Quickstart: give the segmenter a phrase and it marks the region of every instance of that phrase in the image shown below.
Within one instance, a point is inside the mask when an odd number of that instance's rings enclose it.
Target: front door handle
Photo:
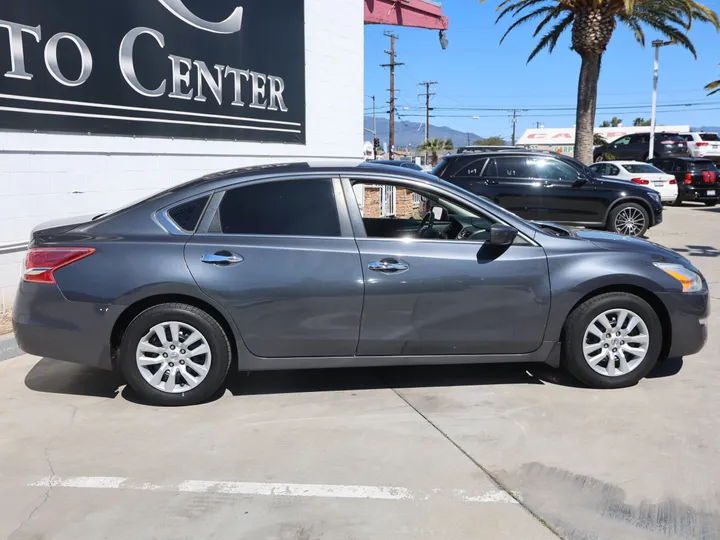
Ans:
[[[237,254],[224,250],[211,254],[206,254],[201,257],[202,263],[213,264],[219,266],[228,266],[240,263],[244,261],[243,257]]]
[[[409,266],[407,263],[390,258],[386,258],[379,261],[369,263],[368,268],[373,271],[381,272],[390,274],[401,273],[409,270]]]

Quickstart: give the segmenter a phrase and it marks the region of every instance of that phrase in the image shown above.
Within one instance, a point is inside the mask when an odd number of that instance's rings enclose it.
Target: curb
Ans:
[[[25,353],[18,347],[17,343],[13,334],[8,335],[0,338],[0,362],[6,360],[14,358],[20,356]]]

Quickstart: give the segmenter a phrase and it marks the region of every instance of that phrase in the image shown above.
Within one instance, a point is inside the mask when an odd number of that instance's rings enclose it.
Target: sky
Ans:
[[[382,34],[388,29],[400,36],[396,43],[397,61],[407,64],[396,68],[397,106],[399,117],[424,123],[424,88],[416,85],[423,80],[438,81],[431,107],[449,107],[455,110],[435,110],[431,123],[485,136],[500,135],[510,140],[512,112],[479,110],[482,109],[528,109],[518,112],[517,137],[538,122],[547,127],[572,127],[574,123],[580,58],[570,47],[570,31],[562,37],[553,53],[542,52],[527,65],[527,59],[538,39],[532,37],[532,23],[516,28],[500,46],[499,41],[512,20],[505,18],[495,25],[496,9],[501,0],[489,0],[481,4],[476,0],[443,0],[443,13],[449,17],[448,50],[442,51],[437,31],[376,25],[365,25],[365,94],[377,96],[377,112],[387,117],[389,78],[388,69],[379,66],[388,62],[389,39]],[[659,108],[657,123],[668,125],[720,126],[720,93],[708,98],[703,88],[706,84],[720,78],[720,34],[710,25],[697,23],[688,34],[697,49],[697,61],[690,52],[677,46],[663,47],[660,53],[659,105],[673,105]],[[650,118],[654,52],[649,42],[663,37],[646,28],[647,47],[642,48],[625,26],[618,26],[603,59],[599,87],[597,123],[618,115],[627,126],[637,117]],[[706,0],[704,4],[720,12],[720,0]],[[365,97],[365,115],[372,115],[372,99]],[[541,110],[553,108],[567,109],[558,111]],[[468,107],[474,110],[458,110],[457,107]]]

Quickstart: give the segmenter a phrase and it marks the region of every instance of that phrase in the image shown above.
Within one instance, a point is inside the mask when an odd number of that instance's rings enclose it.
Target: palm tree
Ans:
[[[444,140],[440,138],[432,138],[434,139],[427,140],[420,144],[417,149],[420,152],[430,153],[433,166],[438,164],[439,159],[439,153],[446,151],[452,151],[454,147],[453,141],[450,139]]]
[[[720,80],[715,80],[717,81],[712,82],[705,86],[705,90],[709,92],[708,95],[712,95],[716,93],[720,92]]]
[[[645,46],[644,27],[648,27],[696,55],[695,48],[686,35],[695,20],[712,23],[720,31],[720,20],[714,11],[695,0],[502,0],[498,7],[499,15],[496,22],[508,15],[515,19],[501,39],[501,43],[513,29],[540,17],[533,36],[539,36],[551,22],[552,26],[542,37],[528,58],[528,62],[544,49],[552,53],[560,38],[571,26],[572,49],[580,55],[582,60],[579,78],[576,117],[575,157],[587,163],[592,161],[593,128],[595,121],[598,82],[602,55],[605,51],[619,22],[629,28],[640,45]]]

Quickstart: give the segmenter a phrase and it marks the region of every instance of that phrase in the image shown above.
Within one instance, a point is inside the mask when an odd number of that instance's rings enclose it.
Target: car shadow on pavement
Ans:
[[[482,365],[453,365],[356,368],[251,372],[231,372],[226,382],[226,387],[216,393],[209,401],[220,399],[227,390],[234,396],[376,389],[530,384],[535,385],[547,384],[577,388],[585,387],[565,371],[542,364],[486,364]],[[39,392],[110,398],[115,398],[125,383],[119,374],[90,367],[43,358],[25,376],[25,386],[31,390]],[[678,358],[660,362],[646,378],[658,378],[674,376],[682,369],[683,360]],[[122,397],[132,403],[148,404],[127,386],[122,391]]]
[[[97,397],[114,398],[118,393],[120,387],[125,383],[119,375],[112,372],[87,366],[59,361],[46,358],[43,358],[35,364],[25,377],[25,386],[33,391],[50,393],[80,395]]]
[[[720,257],[720,251],[716,248],[711,246],[693,245],[688,245],[683,248],[672,248],[672,250],[676,252],[687,256],[700,257],[708,257],[712,258],[716,257]]]

